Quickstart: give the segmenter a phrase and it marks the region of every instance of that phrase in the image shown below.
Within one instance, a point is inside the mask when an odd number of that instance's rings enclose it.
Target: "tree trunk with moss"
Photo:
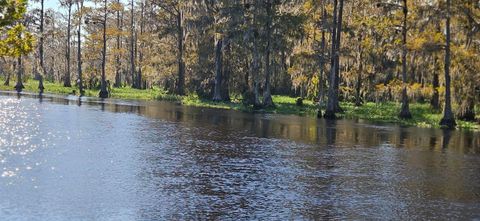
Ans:
[[[445,65],[444,70],[445,68],[445,101],[443,117],[440,122],[440,126],[448,128],[455,128],[456,122],[452,111],[451,102],[451,88],[450,65],[450,28],[450,0],[447,0],[447,4],[446,27],[446,37],[445,60]]]
[[[325,50],[326,44],[325,27],[323,27],[326,23],[326,19],[327,15],[325,7],[325,4],[322,0],[322,22],[321,43],[320,47],[319,66],[320,70],[319,71],[319,82],[318,101],[319,109],[317,113],[317,117],[322,117],[322,109],[324,106],[324,83],[325,61]]]
[[[412,118],[412,116],[409,109],[409,103],[407,91],[407,86],[408,82],[407,75],[407,23],[408,9],[407,0],[403,0],[403,15],[402,36],[402,77],[403,81],[402,98],[402,103],[401,110],[399,114],[399,117],[403,119],[408,119]]]
[[[457,115],[458,119],[465,120],[463,121],[468,121],[472,122],[475,121],[476,114],[475,113],[475,103],[474,94],[472,93],[473,94],[469,94],[467,98],[462,101],[460,107],[458,108]]]
[[[273,4],[270,3],[266,4],[267,19],[266,24],[265,30],[266,28],[266,40],[265,63],[265,81],[263,97],[263,106],[266,108],[275,106],[272,98],[271,91],[271,57],[271,53],[272,47],[271,42],[272,22],[273,10],[272,5]]]
[[[185,74],[184,47],[184,38],[185,33],[183,21],[183,12],[180,8],[177,14],[177,32],[178,53],[177,57],[178,65],[178,73],[177,90],[177,94],[180,95],[184,95],[185,93]]]
[[[338,1],[334,0],[333,19],[331,35],[332,35],[331,40],[332,41],[331,48],[331,64],[329,80],[328,97],[327,107],[324,116],[324,118],[329,119],[334,119],[336,118],[335,113],[336,113],[335,108],[335,106],[337,102],[337,94],[335,90],[336,78],[336,70],[335,72],[336,64],[335,66],[336,62],[335,60],[337,51],[336,36],[337,13],[337,9]]]

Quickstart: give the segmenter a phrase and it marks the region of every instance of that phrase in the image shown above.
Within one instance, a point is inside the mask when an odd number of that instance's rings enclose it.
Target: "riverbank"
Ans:
[[[351,119],[361,119],[381,123],[394,123],[406,126],[414,126],[428,128],[440,128],[439,124],[442,114],[438,113],[431,109],[429,104],[415,103],[410,104],[410,108],[413,118],[408,120],[398,118],[398,112],[400,108],[400,104],[393,102],[388,102],[379,104],[371,103],[367,103],[360,107],[356,107],[354,104],[342,101],[341,106],[345,112],[341,114],[337,117]],[[253,108],[243,105],[240,97],[236,96],[232,97],[232,102],[214,102],[210,100],[202,99],[195,95],[181,96],[168,94],[166,91],[157,88],[145,90],[141,90],[130,88],[112,88],[110,98],[140,100],[162,100],[182,103],[183,105],[190,106],[236,110],[248,112],[254,112]],[[274,95],[273,100],[277,107],[260,110],[262,113],[285,114],[291,114],[304,116],[317,117],[318,106],[311,101],[304,100],[302,106],[298,106],[295,98],[284,96]],[[70,94],[78,94],[78,88],[73,87],[67,88],[62,85],[57,83],[45,82],[45,93],[69,95]],[[479,122],[469,122],[457,120],[458,128],[461,129],[480,131],[480,126]],[[24,91],[31,92],[38,92],[38,81],[29,80],[24,83]],[[98,97],[98,90],[85,90],[85,96]],[[0,85],[0,90],[9,91],[13,91],[14,82],[10,86]]]

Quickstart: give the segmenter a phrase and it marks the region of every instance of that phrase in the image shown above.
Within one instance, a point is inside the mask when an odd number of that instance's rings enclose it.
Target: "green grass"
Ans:
[[[402,119],[398,117],[398,115],[400,108],[400,104],[391,102],[378,104],[372,103],[367,103],[360,107],[356,107],[353,103],[342,103],[341,107],[346,111],[338,116],[353,119],[363,119],[375,122],[395,123],[408,126],[413,126],[429,128],[440,128],[439,123],[443,115],[439,112],[437,112],[431,108],[429,104],[419,103],[410,103],[410,110],[412,115],[412,119]],[[473,122],[469,122],[457,120],[458,128],[472,130],[480,130],[480,124]]]
[[[240,99],[235,98],[230,102],[216,102],[206,99],[202,99],[198,97],[199,96],[195,94],[191,94],[187,96],[184,96],[182,100],[181,101],[183,105],[201,107],[216,108],[234,110],[245,111],[249,112],[253,110],[253,109],[242,104]]]
[[[296,105],[296,102],[297,98],[287,97],[289,96],[285,96],[273,95],[272,98],[274,102],[275,106],[275,108],[270,108],[266,110],[267,112],[281,114],[293,114],[303,116],[316,116],[318,111],[318,106],[313,103],[312,101],[308,100],[303,100],[303,105],[301,106]]]
[[[74,88],[69,88],[63,87],[63,85],[56,83],[44,82],[45,91],[43,91],[47,93],[62,94],[71,94],[73,89]],[[24,91],[33,92],[37,92],[38,90],[38,81],[28,80],[28,81],[24,83]],[[15,80],[11,81],[9,86],[5,86],[3,83],[4,81],[5,80],[1,79],[0,90],[10,90],[8,91],[14,90],[15,82]]]
[[[123,88],[112,88],[110,92],[110,97],[113,98],[123,99],[146,100],[160,100],[177,101],[181,101],[183,97],[175,95],[171,95],[166,92],[162,90],[157,88],[145,90],[134,89],[129,87],[125,87]],[[44,93],[58,94],[67,95],[79,95],[79,91],[78,87],[63,87],[63,85],[59,83],[55,83],[44,81]],[[38,92],[38,81],[32,80],[28,80],[24,83],[24,87],[23,91],[30,92]],[[99,95],[99,90],[93,89],[86,89],[85,92],[85,96],[95,97]],[[9,91],[15,90],[14,88],[15,82],[11,82],[10,86],[6,86],[0,83],[0,90],[4,90]],[[0,79],[2,83],[4,79]]]
[[[110,97],[114,98],[123,99],[149,100],[156,100],[177,101],[181,101],[183,97],[181,96],[168,94],[167,92],[158,88],[149,89],[145,90],[136,89],[128,87],[123,87],[125,88],[112,88],[110,92]]]
[[[193,94],[186,96],[181,96],[169,94],[162,89],[156,88],[145,90],[140,90],[127,87],[123,88],[112,88],[110,98],[144,100],[164,100],[182,103],[183,105],[190,106],[236,110],[247,112],[256,112],[280,114],[289,114],[305,116],[316,117],[319,106],[308,100],[304,100],[302,106],[296,105],[296,98],[276,95],[272,97],[275,104],[275,108],[269,108],[261,110],[253,110],[252,107],[243,105],[240,96],[234,96],[231,102],[216,102],[206,99],[201,99],[197,95]],[[337,116],[341,118],[354,119],[364,119],[372,122],[389,123],[394,123],[409,126],[413,126],[431,128],[440,128],[439,124],[442,114],[434,111],[430,108],[429,104],[415,103],[410,104],[410,108],[413,118],[407,120],[398,118],[400,104],[392,102],[388,102],[379,104],[371,103],[365,103],[362,107],[357,107],[351,103],[344,102],[340,104],[345,112]],[[78,94],[78,87],[66,88],[61,84],[57,83],[45,82],[45,93],[60,94]],[[458,128],[470,130],[480,130],[480,124],[477,122],[468,122],[457,120]],[[33,80],[27,80],[24,84],[25,88],[24,91],[33,92],[38,92],[38,82]],[[85,95],[93,97],[98,96],[99,90],[86,90]],[[13,90],[14,82],[9,86],[0,85],[0,90]]]

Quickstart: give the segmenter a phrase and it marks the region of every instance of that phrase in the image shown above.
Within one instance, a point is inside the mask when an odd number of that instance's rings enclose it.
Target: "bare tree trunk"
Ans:
[[[251,71],[250,63],[248,57],[249,56],[245,56],[245,65],[246,69],[244,77],[244,85],[245,83],[243,90],[243,94],[244,94],[250,90],[250,83],[249,85],[250,79],[250,69]]]
[[[322,109],[324,106],[324,84],[325,54],[326,41],[325,34],[325,28],[326,18],[327,14],[325,8],[325,4],[323,0],[322,2],[322,28],[320,52],[321,54],[319,57],[319,69],[320,67],[319,74],[319,90],[318,101],[319,109],[317,115],[317,117],[322,117]]]
[[[224,37],[224,41],[225,55],[221,57],[223,57],[224,61],[222,76],[222,91],[221,89],[222,97],[223,101],[230,102],[230,101],[229,80],[231,71],[231,63],[229,59],[231,55],[231,45]]]
[[[183,23],[183,12],[180,8],[177,15],[177,22],[178,52],[178,73],[177,90],[177,94],[180,95],[184,95],[185,93],[184,87],[185,85],[185,72],[184,51],[184,35],[185,35]]]
[[[54,80],[60,81],[60,79],[55,79],[56,63],[56,61],[55,56],[51,56],[51,62],[52,60],[50,67],[48,68],[50,68],[47,75],[46,74],[47,78],[48,79],[54,81],[56,81]],[[54,37],[53,35],[52,37]]]
[[[10,78],[11,74],[9,71],[6,75],[6,79],[4,83],[5,86],[9,86],[10,84]]]
[[[215,36],[215,83],[214,90],[213,101],[223,101],[221,92],[222,88],[222,71],[223,67],[222,60],[223,62],[222,55],[223,40],[220,36]]]
[[[102,98],[108,98],[109,94],[107,90],[106,73],[106,43],[107,39],[106,38],[107,18],[107,0],[104,0],[104,11],[103,30],[103,41],[102,60],[102,65],[101,84],[101,88],[99,93],[99,97]]]
[[[79,12],[78,23],[77,42],[77,62],[78,68],[77,66],[78,76],[78,85],[80,92],[80,96],[84,96],[83,80],[82,71],[82,63],[81,44],[81,28],[83,13],[83,0],[79,0],[78,2],[77,0],[77,11]]]
[[[38,76],[39,83],[38,90],[39,88],[39,93],[43,93],[44,89],[43,82],[43,76],[46,72],[47,74],[46,68],[44,62],[44,47],[43,49],[44,43],[44,0],[41,0],[40,2],[41,6],[40,17],[40,30],[39,47],[40,65],[42,70],[41,72],[43,73]]]
[[[4,83],[5,86],[9,86],[10,85],[10,81],[11,73],[10,71],[7,71],[6,75],[6,79]],[[13,63],[13,71],[15,71],[15,62],[11,62]],[[5,58],[2,58],[4,64],[8,63],[6,62]]]
[[[142,69],[143,55],[144,41],[143,38],[140,44],[140,49],[138,50],[139,54],[139,62],[137,76],[137,85],[138,89],[145,89],[143,88],[142,77]],[[142,36],[144,32],[144,10],[145,4],[142,0],[141,5],[141,12],[140,31],[140,36]]]
[[[138,89],[142,88],[141,87],[139,84],[138,74],[138,70],[140,65],[139,66],[138,53],[138,32],[139,31],[135,30],[134,35],[134,54],[134,59],[136,63],[135,68],[136,68],[134,73],[135,79],[133,84],[137,85],[134,87]]]
[[[121,46],[120,44],[121,40],[120,38],[120,34],[118,34],[116,40],[116,45],[117,51],[116,55],[115,74],[115,82],[114,87],[121,87],[122,81],[121,83],[120,60],[120,50]],[[120,33],[121,31],[121,25],[120,14],[120,10],[117,10],[116,16],[117,24],[117,29]],[[120,0],[117,0],[117,4],[120,4]]]
[[[417,53],[414,51],[412,54],[410,64],[410,82],[412,83],[416,83],[415,81],[417,73],[415,72],[417,71],[416,68],[415,60],[416,62]]]
[[[259,87],[259,74],[260,68],[259,66],[260,58],[258,50],[257,40],[254,36],[253,49],[252,69],[253,85],[253,93],[254,97],[253,104],[254,109],[260,109],[262,106],[260,102]]]
[[[324,98],[325,94],[324,85],[323,81],[325,69],[325,46],[326,42],[325,35],[325,29],[324,27],[327,21],[327,12],[325,9],[325,5],[322,5],[322,42],[320,46],[320,51],[321,55],[320,60],[320,71],[318,91],[318,104],[321,106],[319,107],[323,106]]]
[[[266,32],[266,38],[267,42],[265,58],[265,81],[263,97],[263,106],[267,108],[269,107],[273,107],[275,106],[271,95],[271,86],[270,82],[271,72],[271,52],[272,48],[271,46],[272,18],[273,14],[272,10],[272,3],[268,3],[266,6],[267,13]]]
[[[450,66],[450,30],[450,0],[447,0],[447,5],[446,28],[446,37],[445,60],[445,64],[444,68],[445,72],[445,96],[444,115],[440,123],[441,126],[449,128],[455,128],[456,124],[454,116],[451,105],[451,89]]]
[[[437,58],[434,54],[434,61],[433,66],[434,64],[433,75],[432,85],[433,89],[433,93],[431,103],[430,101],[432,109],[436,110],[436,111],[440,110],[439,97],[439,90],[438,92],[439,84],[439,77],[437,65]]]
[[[132,82],[132,86],[133,88],[137,88],[136,81],[135,70],[136,72],[135,55],[135,40],[134,31],[135,33],[134,14],[134,1],[132,0],[131,3],[131,9],[130,28],[130,73]]]
[[[266,107],[273,107],[275,106],[273,100],[272,101],[271,90],[270,78],[271,76],[271,63],[270,54],[271,56],[270,49],[270,41],[267,45],[267,49],[268,48],[266,53],[265,60],[265,66],[266,64],[265,71],[265,81],[263,97],[264,98],[263,102],[263,106]]]
[[[74,4],[70,1],[67,2],[68,6],[68,11],[67,30],[67,46],[66,51],[67,69],[65,74],[64,83],[64,87],[71,87],[71,82],[70,73],[71,67],[70,69],[71,53],[71,29],[71,16],[72,4]]]
[[[326,41],[325,34],[325,30],[322,29],[321,51],[320,65],[319,78],[319,98],[318,96],[319,101],[319,105],[322,106],[324,105],[324,82],[325,62],[325,56],[324,58],[325,52]]]
[[[336,53],[334,54],[335,60],[335,85],[334,83],[335,89],[335,96],[334,103],[335,113],[339,113],[343,112],[342,108],[340,106],[338,97],[339,95],[340,72],[340,62],[339,64],[340,58],[341,39],[342,27],[343,12],[344,4],[344,0],[339,0],[339,6],[337,22],[336,46]]]
[[[17,59],[17,82],[15,88],[18,93],[22,92],[22,91],[24,87],[22,80],[23,71],[22,56],[20,55]]]
[[[359,45],[358,49],[359,51],[358,66],[358,70],[356,84],[356,88],[355,105],[357,106],[361,106],[363,102],[362,103],[361,94],[362,79],[363,67],[363,52],[362,45],[363,37],[361,33],[359,35]]]
[[[329,119],[334,119],[336,118],[335,113],[335,106],[337,97],[335,89],[336,74],[335,67],[336,47],[336,39],[337,30],[336,32],[337,16],[337,9],[338,1],[334,0],[333,18],[332,29],[331,35],[332,35],[331,39],[332,43],[331,48],[331,64],[329,80],[328,99],[326,111],[325,110],[324,118]]]
[[[55,81],[61,82],[60,77],[61,76],[55,74],[55,72],[56,70],[58,74],[58,70],[56,68],[56,56],[52,54],[50,57],[51,59],[51,63],[50,65],[46,65],[45,68],[47,69],[47,73],[44,73],[44,77],[48,80],[56,82]],[[51,22],[51,26],[52,30],[56,30],[55,24],[55,20],[54,18]],[[51,32],[51,38],[54,39],[56,38],[55,33],[56,32]],[[53,49],[52,51],[54,51]],[[50,67],[47,67],[48,66]]]
[[[409,109],[409,102],[407,92],[407,86],[408,82],[407,75],[407,23],[408,9],[407,0],[403,0],[403,16],[402,37],[402,76],[403,82],[402,99],[402,103],[401,112],[399,113],[399,117],[404,119],[408,119],[412,118],[412,116]]]
[[[4,65],[6,65],[5,59],[3,57],[2,59],[2,63],[0,63],[0,75],[5,75],[6,78],[6,74],[4,69]]]

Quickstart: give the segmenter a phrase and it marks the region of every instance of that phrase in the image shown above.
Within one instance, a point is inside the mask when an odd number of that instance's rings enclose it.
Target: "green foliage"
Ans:
[[[34,38],[32,34],[27,31],[24,25],[18,22],[20,20],[23,18],[25,11],[26,13],[27,0],[0,0],[0,10],[1,14],[0,23],[0,56],[16,57],[27,54],[33,50]]]
[[[31,52],[34,48],[34,38],[32,34],[27,31],[25,27],[21,24],[17,24],[10,29],[6,33],[6,37],[0,40],[0,56],[19,57],[17,56],[25,55]]]
[[[6,29],[8,29],[16,23],[16,21],[20,20],[23,16],[26,11],[27,7],[27,0],[0,0],[0,11],[2,16],[0,16],[0,31],[3,31],[2,32]]]

